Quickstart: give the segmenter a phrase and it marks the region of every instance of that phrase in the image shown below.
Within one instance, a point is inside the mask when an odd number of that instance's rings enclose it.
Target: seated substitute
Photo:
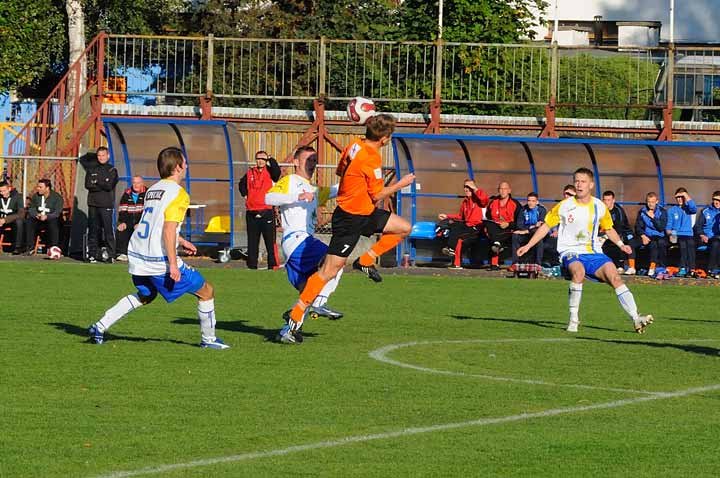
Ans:
[[[631,254],[626,254],[619,249],[612,241],[604,241],[602,246],[603,252],[611,258],[618,269],[618,272],[627,275],[636,275],[636,249],[643,244],[636,237],[633,230],[630,226],[626,212],[615,200],[615,193],[609,189],[603,193],[602,199],[609,211],[613,222],[613,227],[623,240],[631,246],[632,250]]]
[[[520,203],[511,196],[511,187],[508,182],[504,181],[499,183],[498,188],[498,195],[491,197],[486,210],[485,221],[486,232],[491,245],[490,250],[490,270],[499,270],[499,255],[506,247],[511,247],[512,237],[512,233],[516,226],[515,221],[517,213],[521,208]]]
[[[454,258],[451,268],[461,268],[462,260],[462,250],[476,243],[482,232],[483,215],[482,208],[487,206],[489,198],[485,191],[477,187],[472,179],[467,178],[463,183],[464,197],[458,214],[448,214],[442,213],[437,216],[441,220],[449,220],[449,227],[448,246],[443,249],[443,253]]]
[[[60,220],[63,208],[63,198],[56,192],[52,190],[50,179],[42,179],[38,181],[36,194],[32,196],[29,211],[29,216],[27,222],[27,240],[28,254],[33,254],[36,237],[38,231],[41,227],[46,226],[48,231],[47,249],[53,246],[59,246]]]
[[[707,269],[708,275],[716,279],[720,279],[720,191],[715,191],[712,195],[711,205],[703,209],[701,213],[697,216],[695,227],[695,232],[699,237],[700,243],[709,247]]]
[[[668,209],[668,221],[666,227],[666,232],[671,243],[677,243],[680,249],[680,269],[678,273],[678,277],[686,277],[690,275],[695,268],[696,260],[694,232],[692,223],[693,217],[697,212],[697,207],[685,188],[681,187],[676,190],[675,195],[676,204]]]
[[[24,221],[25,211],[23,207],[21,195],[15,190],[11,188],[9,183],[5,181],[0,181],[0,231],[9,227],[14,235],[13,252],[16,255],[22,253],[24,249]],[[9,237],[6,233],[5,238]]]
[[[130,238],[137,227],[142,216],[146,188],[142,176],[133,176],[131,186],[122,195],[118,209],[117,228],[117,260],[124,262],[128,260],[127,255],[127,250]]]
[[[527,244],[537,228],[541,226],[544,222],[547,211],[545,207],[539,204],[539,199],[537,193],[532,192],[527,195],[527,203],[519,211],[516,218],[516,225],[517,229],[513,231],[512,240],[513,263],[516,264],[520,261],[517,252],[518,248],[523,245]],[[534,248],[535,252],[534,263],[539,265],[542,264],[544,249],[543,240],[540,240]]]
[[[636,235],[640,237],[642,245],[649,248],[650,252],[650,262],[647,276],[655,277],[656,267],[665,267],[667,255],[667,240],[665,236],[665,231],[668,218],[667,212],[660,206],[658,197],[655,192],[649,192],[646,196],[646,205],[642,207],[638,213],[635,225],[636,231]]]

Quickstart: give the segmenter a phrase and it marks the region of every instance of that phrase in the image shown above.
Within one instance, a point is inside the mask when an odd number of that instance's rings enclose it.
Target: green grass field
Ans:
[[[281,324],[280,315],[297,297],[282,272],[211,268],[202,272],[217,288],[218,335],[233,347],[227,351],[200,350],[195,300],[188,296],[169,306],[160,300],[131,314],[112,329],[104,346],[88,344],[84,330],[120,297],[132,291],[125,267],[46,261],[0,262],[5,291],[0,326],[0,405],[0,477],[111,477],[134,476],[193,477],[321,476],[334,477],[590,476],[637,477],[720,476],[717,432],[720,428],[720,325],[717,288],[639,284],[631,286],[642,311],[657,318],[645,335],[636,335],[609,288],[597,284],[585,285],[579,335],[566,334],[567,282],[385,274],[384,283],[375,285],[357,273],[347,273],[330,304],[347,314],[341,321],[318,320],[305,324],[305,343],[288,347],[271,341]]]

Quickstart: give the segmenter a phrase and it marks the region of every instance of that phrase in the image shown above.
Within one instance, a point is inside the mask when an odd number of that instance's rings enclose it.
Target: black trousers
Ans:
[[[449,225],[448,246],[453,249],[457,249],[457,243],[459,239],[463,239],[463,249],[466,250],[465,247],[468,247],[477,242],[480,237],[480,231],[474,227],[470,227],[462,222],[454,222]]]
[[[677,240],[680,248],[680,268],[693,269],[695,268],[696,260],[695,241],[693,236],[678,236]]]
[[[535,260],[534,264],[542,265],[544,254],[544,239],[536,244],[528,253],[523,256],[522,263],[530,263],[530,261]],[[520,262],[520,259],[517,255],[517,249],[529,242],[534,233],[534,231],[527,234],[512,234],[512,260],[514,264]]]
[[[14,239],[13,250],[18,251],[22,251],[26,248],[25,241],[25,220],[19,218],[14,221],[10,223],[7,223],[1,228],[10,227],[14,235]],[[5,242],[9,239],[6,233]]]
[[[708,243],[709,252],[708,263],[708,271],[712,271],[717,269],[720,262],[720,237],[710,237]]]
[[[275,255],[275,239],[276,241],[274,213],[272,209],[257,211],[246,211],[246,218],[248,242],[248,251],[247,266],[251,269],[257,269],[258,265],[259,243],[261,234],[262,235],[268,256],[268,268],[271,269],[277,266],[277,259]]]
[[[30,217],[27,222],[27,240],[26,244],[27,248],[32,249],[35,245],[37,231],[46,226],[48,231],[47,247],[59,246],[59,232],[60,230],[58,218],[41,221],[33,217]]]
[[[116,247],[113,223],[113,208],[100,208],[89,205],[88,212],[89,225],[88,244],[88,253],[90,257],[97,257],[98,251],[98,240],[102,230],[102,236],[107,247],[110,258],[114,258]]]
[[[629,255],[620,250],[618,246],[608,239],[603,244],[602,249],[603,253],[612,259],[615,266],[618,267],[626,267],[627,263],[626,262],[627,259],[636,259],[636,250],[643,244],[639,237],[634,237],[631,239],[623,238],[623,241],[632,248],[632,253]]]
[[[133,219],[127,222],[125,230],[116,232],[117,245],[116,252],[118,254],[127,254],[128,244],[129,246],[129,241],[134,231],[134,226],[139,223],[141,216],[139,213],[137,217],[133,217]]]
[[[663,237],[650,237],[650,241],[647,247],[649,248],[650,256],[650,262],[654,262],[657,266],[662,267],[667,266],[667,249],[668,245],[667,238]]]

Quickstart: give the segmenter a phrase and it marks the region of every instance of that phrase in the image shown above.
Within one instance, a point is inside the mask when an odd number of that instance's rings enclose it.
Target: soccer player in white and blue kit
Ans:
[[[142,217],[129,242],[128,253],[129,272],[137,292],[126,296],[105,312],[104,316],[88,329],[91,340],[99,345],[105,341],[104,333],[115,323],[132,311],[153,301],[159,293],[169,303],[187,293],[198,297],[198,314],[201,332],[200,347],[220,350],[230,348],[215,336],[215,324],[214,289],[199,272],[184,263],[177,255],[178,245],[191,255],[198,251],[193,244],[180,237],[179,233],[190,202],[190,196],[180,185],[186,175],[187,163],[181,150],[175,147],[167,147],[158,154],[157,167],[161,180],[147,190]]]
[[[293,161],[296,169],[295,173],[281,178],[265,195],[266,204],[279,207],[283,231],[282,248],[286,259],[285,268],[290,282],[298,291],[302,291],[308,278],[317,271],[328,250],[328,246],[313,236],[317,221],[317,207],[329,199],[337,195],[337,186],[320,188],[311,183],[318,161],[316,150],[309,146],[302,146],[295,151]],[[325,316],[332,320],[340,319],[344,314],[331,309],[326,305],[329,295],[336,289],[343,271],[341,268],[334,278],[327,282],[311,306],[312,310],[309,315]]]
[[[613,228],[613,223],[609,211],[602,201],[591,195],[595,185],[593,172],[586,168],[579,168],[574,174],[576,196],[567,198],[556,205],[546,216],[544,224],[539,227],[527,245],[517,249],[518,256],[522,256],[543,238],[553,226],[559,226],[557,248],[562,265],[570,274],[569,301],[570,318],[567,328],[567,332],[577,332],[579,323],[579,309],[585,277],[607,283],[614,289],[620,304],[631,319],[636,333],[643,333],[648,325],[654,321],[652,315],[639,315],[633,295],[620,277],[611,259],[602,252],[602,247],[598,237],[599,231],[604,231],[608,238],[627,254],[632,252],[630,246],[624,244],[618,233]]]

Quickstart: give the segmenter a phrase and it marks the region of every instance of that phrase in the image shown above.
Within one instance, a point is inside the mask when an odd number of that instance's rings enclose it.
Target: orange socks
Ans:
[[[634,269],[635,267],[635,259],[630,258],[629,257],[628,262],[629,267]]]
[[[499,256],[492,256],[491,259],[491,265],[495,265],[495,266],[499,265]]]
[[[453,264],[457,267],[461,267],[462,263],[462,249],[463,241],[462,239],[458,239],[457,244],[455,250],[455,254]]]
[[[403,240],[403,236],[396,234],[383,234],[375,245],[359,258],[360,265],[367,267],[372,266],[374,263],[376,258],[393,248]]]
[[[291,311],[290,315],[292,320],[297,323],[301,322],[303,314],[308,304],[311,304],[320,293],[327,282],[321,278],[317,272],[308,279],[308,280],[302,292],[301,293],[298,301]]]

